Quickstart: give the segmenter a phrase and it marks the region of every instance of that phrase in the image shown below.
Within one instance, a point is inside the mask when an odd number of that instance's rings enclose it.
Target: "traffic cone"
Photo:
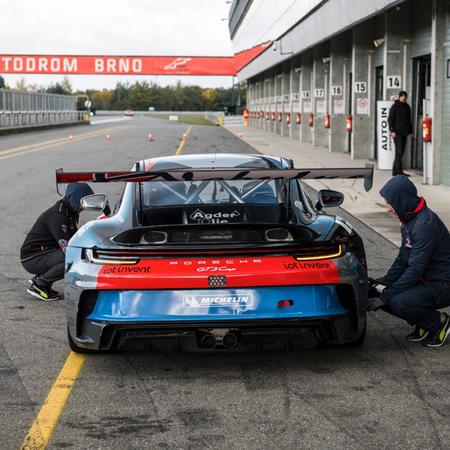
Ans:
[[[240,132],[239,131],[238,136],[241,140],[243,138],[243,134],[244,133]]]
[[[186,140],[187,138],[187,133],[183,133],[182,138],[182,140]]]
[[[105,140],[111,140],[111,135],[110,134],[106,134],[105,138],[107,139]]]
[[[152,134],[150,132],[147,137],[148,141],[154,141],[154,138]]]
[[[73,135],[69,135],[68,138],[69,141],[73,141]]]

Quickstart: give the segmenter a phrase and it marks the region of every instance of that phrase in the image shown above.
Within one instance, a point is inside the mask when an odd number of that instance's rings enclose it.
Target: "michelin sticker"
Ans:
[[[183,296],[183,306],[188,308],[211,307],[222,307],[231,306],[246,307],[253,306],[253,294],[232,295],[187,295]]]

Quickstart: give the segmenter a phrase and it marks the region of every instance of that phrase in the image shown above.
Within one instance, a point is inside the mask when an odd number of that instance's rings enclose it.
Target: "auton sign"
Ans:
[[[0,55],[0,74],[66,74],[113,75],[197,75],[220,76],[234,76],[240,70],[265,50],[271,43],[265,43],[232,56],[219,57],[197,56],[98,56],[72,55]]]

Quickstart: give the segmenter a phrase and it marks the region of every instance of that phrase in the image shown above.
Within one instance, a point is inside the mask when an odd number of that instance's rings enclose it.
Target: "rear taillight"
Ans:
[[[331,244],[333,245],[322,246],[314,248],[305,249],[302,253],[298,253],[294,255],[294,259],[298,261],[302,261],[321,260],[337,258],[344,254],[344,248],[342,244]]]
[[[140,261],[139,257],[130,256],[128,255],[124,256],[113,254],[113,255],[99,251],[91,249],[85,249],[84,255],[86,261],[96,264],[100,264],[105,265],[105,264],[120,265],[132,265],[136,264]]]

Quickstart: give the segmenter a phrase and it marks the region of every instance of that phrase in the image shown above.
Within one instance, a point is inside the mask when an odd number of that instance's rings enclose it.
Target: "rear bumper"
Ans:
[[[363,334],[366,324],[364,315],[355,328],[354,316],[350,313],[346,313],[335,316],[292,319],[262,319],[258,320],[194,321],[136,322],[100,322],[87,319],[83,327],[89,338],[83,336],[79,338],[72,337],[78,346],[88,349],[97,350],[109,350],[115,348],[127,348],[131,343],[133,349],[159,349],[167,351],[211,351],[202,347],[201,343],[202,337],[206,334],[223,331],[230,331],[238,337],[238,345],[232,349],[217,346],[223,351],[281,350],[286,349],[314,348],[320,345],[342,345],[356,341]]]
[[[237,289],[179,290],[143,290],[85,291],[78,302],[78,311],[69,329],[72,338],[79,347],[95,350],[106,350],[134,341],[148,342],[151,348],[159,347],[164,344],[169,350],[199,350],[203,335],[211,330],[219,335],[228,329],[239,338],[239,348],[244,350],[263,348],[278,343],[282,348],[313,347],[321,344],[330,345],[340,345],[352,342],[358,339],[365,327],[365,312],[360,306],[360,296],[354,286],[347,284],[342,285],[284,286]],[[279,308],[279,300],[292,300],[292,306]]]

